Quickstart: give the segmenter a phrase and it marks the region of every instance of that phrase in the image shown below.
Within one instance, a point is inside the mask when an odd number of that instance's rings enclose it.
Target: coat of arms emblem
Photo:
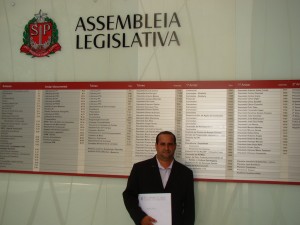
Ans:
[[[35,14],[34,17],[28,23],[25,27],[23,34],[23,44],[20,49],[21,52],[25,53],[34,57],[43,57],[56,52],[57,51],[61,50],[61,46],[58,42],[58,31],[55,22],[44,13],[40,9],[39,13]]]

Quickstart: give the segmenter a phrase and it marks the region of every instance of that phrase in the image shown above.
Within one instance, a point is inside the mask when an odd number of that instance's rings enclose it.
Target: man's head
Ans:
[[[160,161],[169,162],[173,160],[176,147],[176,137],[172,132],[168,131],[163,131],[158,134],[156,138],[156,143],[155,145],[157,153],[157,157]]]

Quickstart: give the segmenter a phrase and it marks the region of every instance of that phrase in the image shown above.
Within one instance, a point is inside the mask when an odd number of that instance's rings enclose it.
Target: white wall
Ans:
[[[0,81],[127,81],[138,80],[142,81],[155,80],[257,80],[300,79],[300,0],[120,0],[1,0],[0,8]],[[127,184],[125,179],[39,175],[0,173],[0,225],[14,225],[18,224],[35,225],[81,225],[85,224],[110,225],[133,225],[123,205],[121,194]],[[196,225],[277,225],[297,225],[300,220],[300,186],[231,183],[195,182],[196,200]],[[80,50],[76,49],[76,34],[85,34],[74,31],[79,17],[106,15],[122,15],[138,13],[142,14],[155,12],[177,12],[182,26],[177,30],[182,46],[115,49],[100,49]],[[59,32],[59,42],[63,50],[48,57],[40,58],[33,58],[20,52],[24,28],[28,21],[41,9],[56,22]]]

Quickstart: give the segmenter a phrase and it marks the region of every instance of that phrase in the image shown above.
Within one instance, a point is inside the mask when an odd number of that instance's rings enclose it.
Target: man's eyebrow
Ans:
[[[161,144],[176,144],[173,142],[158,142]]]

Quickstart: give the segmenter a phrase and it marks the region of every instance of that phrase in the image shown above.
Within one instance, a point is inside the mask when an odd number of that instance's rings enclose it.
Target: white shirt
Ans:
[[[170,175],[174,160],[173,160],[169,166],[170,167],[165,168],[161,165],[158,159],[156,158],[158,165],[161,177],[161,178],[163,185],[164,189],[166,185]]]

